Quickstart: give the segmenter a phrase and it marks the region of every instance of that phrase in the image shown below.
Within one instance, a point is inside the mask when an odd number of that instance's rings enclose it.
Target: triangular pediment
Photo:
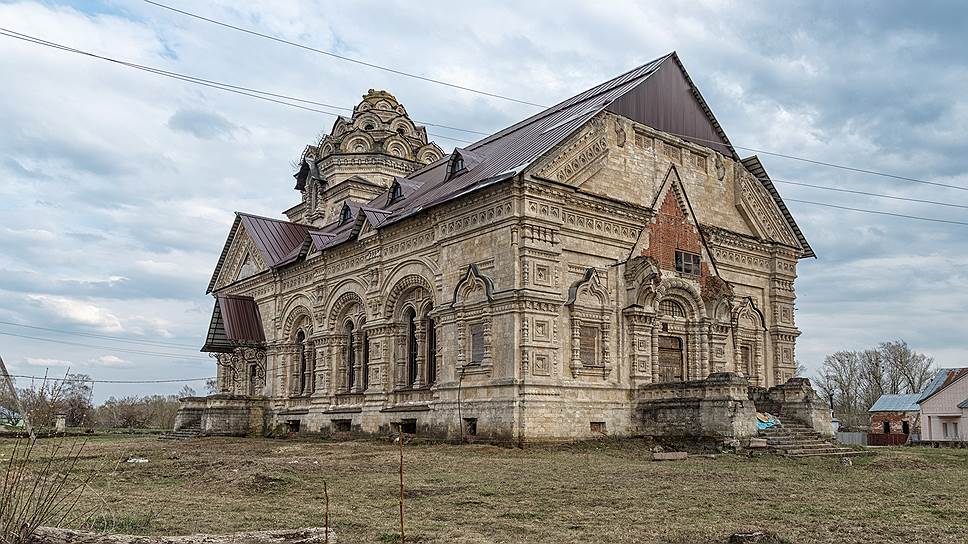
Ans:
[[[753,233],[761,238],[796,248],[804,249],[798,236],[778,206],[776,201],[767,191],[763,184],[740,163],[735,163],[734,182],[735,206]]]
[[[672,53],[662,62],[657,71],[626,93],[612,102],[606,109],[611,112],[661,131],[669,133],[738,160],[739,158],[724,131],[676,54]]]
[[[662,270],[675,270],[674,251],[679,250],[697,254],[701,257],[701,262],[709,264],[708,273],[714,276],[719,276],[715,260],[706,242],[676,166],[671,165],[651,205],[653,211],[650,221],[642,231],[630,255],[629,260],[639,257],[652,257]]]
[[[240,218],[237,217],[230,232],[215,270],[207,292],[211,292],[221,288],[231,283],[245,279],[266,270],[268,266],[257,245],[248,234]]]

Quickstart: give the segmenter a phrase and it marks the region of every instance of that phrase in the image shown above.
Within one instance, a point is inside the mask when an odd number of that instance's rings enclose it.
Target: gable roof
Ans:
[[[816,254],[806,239],[770,178],[761,162],[755,154],[740,161],[747,169],[764,187],[770,195],[782,214],[784,218],[804,250],[803,257],[812,257],[816,258]]]
[[[917,403],[921,395],[919,392],[914,394],[884,394],[871,406],[868,412],[918,412],[920,408]]]
[[[684,138],[696,140],[738,159],[735,151],[683,67],[674,51],[578,94],[460,150],[475,154],[475,163],[460,174],[448,179],[447,167],[453,155],[447,156],[409,175],[420,187],[405,198],[387,207],[392,213],[386,223],[398,221],[415,213],[517,174],[567,138],[598,113],[608,110]],[[671,76],[682,78],[685,89],[664,83]],[[701,112],[702,122],[697,121],[695,111]],[[648,106],[636,107],[643,102],[649,102]],[[665,117],[655,112],[666,112]]]
[[[739,160],[739,156],[676,54],[672,52],[606,81],[448,155],[398,180],[404,193],[403,197],[391,202],[388,189],[362,206],[352,209],[355,221],[344,223],[335,222],[317,229],[304,225],[243,214],[247,233],[260,240],[256,245],[270,256],[264,260],[272,266],[294,261],[301,252],[297,249],[311,229],[331,235],[318,249],[334,246],[351,240],[362,225],[363,217],[375,227],[388,225],[492,184],[514,177],[568,138],[599,113],[608,111],[715,150]],[[465,169],[452,176],[448,176],[448,165],[457,154],[463,158]],[[791,225],[809,253],[814,255],[796,225]],[[786,217],[790,213],[780,201],[778,205]],[[211,293],[219,270],[208,288]],[[227,246],[218,264],[221,268]]]
[[[965,376],[968,376],[968,367],[963,368],[949,368],[939,369],[932,380],[925,389],[921,392],[921,396],[917,402],[920,404],[943,389]]]

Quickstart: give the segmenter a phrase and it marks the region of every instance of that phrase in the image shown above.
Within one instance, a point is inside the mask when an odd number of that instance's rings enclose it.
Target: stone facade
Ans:
[[[350,119],[342,119],[319,144],[308,147],[296,182],[302,201],[285,213],[294,224],[314,229],[297,259],[273,267],[253,232],[234,227],[211,290],[254,298],[266,336],[264,377],[220,363],[221,392],[264,399],[272,425],[298,421],[302,430],[327,433],[337,429],[383,434],[399,423],[423,435],[450,438],[468,434],[496,441],[554,440],[644,433],[666,416],[642,408],[651,400],[669,400],[685,389],[704,389],[699,429],[713,428],[726,435],[748,435],[751,421],[710,423],[718,412],[753,410],[743,392],[748,384],[767,388],[787,381],[795,372],[794,284],[797,261],[806,251],[797,231],[746,162],[609,111],[599,111],[535,159],[432,206],[400,211],[393,201],[421,194],[414,175],[448,161],[448,177],[462,167],[473,172],[480,157],[464,149],[445,156],[387,92],[370,91]],[[357,223],[343,242],[339,222]],[[332,244],[319,250],[312,235]],[[700,385],[712,373],[716,383]]]

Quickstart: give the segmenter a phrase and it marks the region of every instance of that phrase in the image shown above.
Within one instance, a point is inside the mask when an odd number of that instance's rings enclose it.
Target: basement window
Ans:
[[[601,435],[606,435],[606,422],[590,422],[590,429],[591,433]]]
[[[286,424],[288,433],[300,433],[300,420],[296,419],[291,420],[287,420]]]
[[[347,419],[342,419],[338,420],[332,420],[332,428],[333,432],[340,433],[351,432],[351,420]]]
[[[467,436],[477,436],[477,418],[463,418],[464,428],[464,434]]]
[[[417,419],[403,419],[399,424],[399,428],[404,434],[408,434],[415,435],[417,432]]]
[[[680,250],[676,250],[675,255],[675,268],[677,272],[690,275],[699,275],[700,271],[700,255]]]

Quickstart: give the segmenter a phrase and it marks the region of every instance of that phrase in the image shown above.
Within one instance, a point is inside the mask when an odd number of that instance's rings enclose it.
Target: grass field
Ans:
[[[905,448],[882,449],[877,456],[854,459],[854,466],[844,467],[836,459],[799,461],[769,456],[753,458],[730,454],[665,463],[652,462],[645,443],[629,440],[519,449],[479,445],[405,445],[407,541],[440,543],[561,542],[672,542],[685,543],[724,542],[732,532],[751,529],[771,530],[787,542],[909,542],[968,543],[968,450]],[[207,438],[170,443],[147,437],[92,438],[83,452],[82,471],[96,470],[95,492],[86,497],[97,513],[88,523],[99,529],[142,534],[177,534],[323,526],[323,481],[329,486],[331,524],[342,543],[398,541],[398,452],[394,444],[374,441],[328,442],[307,439],[289,440]],[[0,454],[8,459],[11,443],[0,443]],[[128,457],[144,457],[148,463],[125,463]]]

